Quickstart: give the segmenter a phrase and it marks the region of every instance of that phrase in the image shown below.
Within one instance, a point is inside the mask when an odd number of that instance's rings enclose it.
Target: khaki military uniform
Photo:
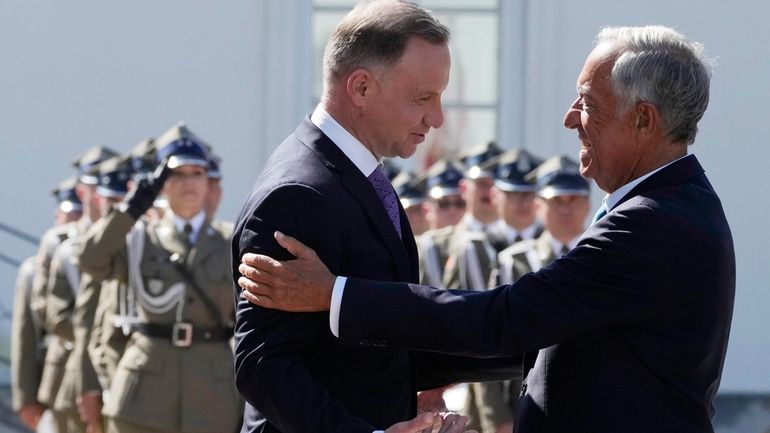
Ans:
[[[72,260],[72,244],[69,240],[74,239],[84,232],[89,223],[85,218],[81,220],[51,229],[44,237],[37,259],[37,267],[32,293],[33,313],[40,318],[48,335],[46,353],[38,396],[38,400],[52,408],[55,421],[60,432],[67,432],[73,429],[69,424],[77,424],[77,412],[68,411],[64,412],[57,409],[55,402],[65,374],[65,366],[73,345],[73,338],[71,318],[74,295],[79,284],[80,275]]]
[[[66,421],[66,431],[70,433],[85,432],[85,426],[80,419],[76,403],[76,397],[79,393],[79,388],[76,384],[80,379],[74,374],[72,364],[78,360],[72,358],[73,350],[75,346],[75,337],[73,323],[75,300],[81,285],[81,274],[74,261],[75,243],[80,235],[63,241],[57,248],[52,259],[48,288],[46,313],[48,330],[53,336],[49,353],[56,353],[57,357],[47,356],[46,373],[54,381],[58,381],[53,398],[52,408]]]
[[[471,384],[469,392],[471,398],[477,409],[478,425],[476,426],[482,433],[495,432],[498,426],[511,421],[520,392],[522,381],[521,376],[502,382],[476,383]],[[548,232],[542,232],[538,238],[523,240],[515,243],[498,254],[497,285],[513,283],[526,273],[533,272],[555,260],[557,256],[552,247],[551,236]]]
[[[116,279],[111,279],[102,282],[93,321],[92,329],[87,346],[87,351],[98,379],[102,391],[109,391],[111,384],[111,380],[117,370],[117,366],[125,350],[130,333],[130,324],[126,320],[130,318],[127,310],[129,306],[133,307],[133,303],[129,303],[126,284]],[[108,400],[109,396],[107,392],[103,396],[104,400]]]
[[[171,215],[167,215],[160,221],[146,225],[119,211],[113,211],[94,225],[86,238],[79,257],[81,268],[95,278],[127,282],[135,296],[137,313],[132,333],[111,381],[103,412],[108,418],[108,430],[121,432],[156,431],[201,433],[234,431],[239,421],[240,402],[235,388],[232,350],[228,341],[234,316],[230,269],[229,238],[209,224],[204,222],[194,246],[190,246],[175,226]],[[213,317],[204,297],[217,307],[219,317]],[[205,294],[201,295],[182,273],[190,275]]]
[[[525,274],[530,272],[534,272],[554,261],[560,254],[553,250],[553,239],[550,233],[545,231],[536,239],[525,240],[517,243],[504,250],[498,255],[499,267],[499,284],[512,284]]]
[[[19,411],[23,406],[38,403],[37,395],[43,366],[44,349],[42,340],[44,335],[42,324],[37,322],[30,308],[31,293],[35,268],[35,258],[31,257],[25,260],[19,268],[16,284],[11,339],[12,404],[14,410]]]
[[[496,253],[485,232],[472,230],[464,219],[455,228],[448,245],[448,258],[445,266],[443,278],[443,287],[454,289],[478,290],[483,291],[488,289],[491,275],[496,267]]]
[[[454,269],[447,271],[448,284],[453,284],[455,288],[476,287],[483,283],[483,290],[501,285],[498,277],[499,267],[498,254],[511,245],[505,229],[505,223],[500,220],[488,226],[485,232],[472,232],[463,239],[457,239],[457,245],[453,247],[453,259]],[[465,410],[471,419],[468,426],[484,433],[495,432],[498,426],[512,421],[521,381],[519,376],[506,381],[477,383],[469,383],[468,394],[465,404]],[[536,223],[533,230],[526,230],[535,236],[541,235],[543,231],[542,225]]]
[[[415,239],[418,250],[420,277],[420,284],[435,287],[443,287],[443,279],[444,269],[449,255],[448,251],[450,242],[454,229],[453,225],[441,228],[427,231]]]

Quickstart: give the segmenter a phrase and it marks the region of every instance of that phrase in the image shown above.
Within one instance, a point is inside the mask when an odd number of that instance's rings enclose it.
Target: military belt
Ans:
[[[190,323],[186,322],[180,322],[172,324],[150,323],[137,323],[132,325],[132,330],[140,333],[149,337],[166,339],[171,341],[174,346],[179,347],[189,347],[194,343],[227,341],[233,334],[233,328],[215,327],[209,328],[197,327]]]

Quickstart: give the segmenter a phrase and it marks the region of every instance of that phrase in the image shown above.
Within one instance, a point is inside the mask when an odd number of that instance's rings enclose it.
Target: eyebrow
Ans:
[[[578,85],[576,88],[577,93],[580,95],[584,95],[588,93],[590,89],[590,87],[589,85],[584,83],[585,84]]]

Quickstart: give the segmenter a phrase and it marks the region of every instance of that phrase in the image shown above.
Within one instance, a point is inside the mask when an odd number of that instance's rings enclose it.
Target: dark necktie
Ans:
[[[562,257],[563,256],[566,255],[570,250],[570,249],[565,243],[564,246],[563,244],[560,252]]]
[[[193,245],[192,238],[192,234],[193,230],[191,224],[188,223],[184,225],[182,236],[185,243],[189,248]]]
[[[592,225],[607,214],[607,211],[603,203],[602,205],[597,211],[592,219],[591,224]]]
[[[379,197],[385,209],[390,220],[395,228],[400,238],[401,236],[401,231],[399,213],[396,194],[390,182],[385,175],[380,166],[378,166],[368,177],[368,179],[373,186]]]

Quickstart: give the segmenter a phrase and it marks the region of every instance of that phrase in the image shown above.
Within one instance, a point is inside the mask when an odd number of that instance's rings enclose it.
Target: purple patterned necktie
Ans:
[[[382,170],[381,166],[379,166],[367,177],[377,193],[387,213],[390,220],[394,226],[400,238],[401,236],[401,231],[399,213],[396,194],[390,182],[387,178]]]

